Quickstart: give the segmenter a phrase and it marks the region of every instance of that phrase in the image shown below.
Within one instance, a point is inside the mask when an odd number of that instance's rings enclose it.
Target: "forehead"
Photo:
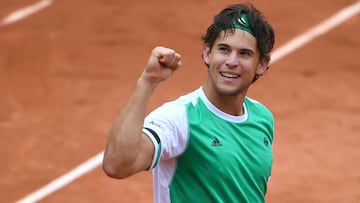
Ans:
[[[232,34],[231,30],[225,30],[228,32],[222,31],[219,34],[219,35],[214,44],[215,46],[219,44],[226,44],[232,47],[246,48],[255,51],[257,50],[257,41],[255,37],[249,33],[245,31],[238,29],[234,29],[234,31]]]

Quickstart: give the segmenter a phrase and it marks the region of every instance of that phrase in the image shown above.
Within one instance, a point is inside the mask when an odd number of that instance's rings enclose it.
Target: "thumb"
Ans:
[[[179,67],[182,64],[181,59],[181,55],[172,50],[168,51],[170,52],[164,53],[158,57],[158,61],[162,66],[174,69],[175,68]]]

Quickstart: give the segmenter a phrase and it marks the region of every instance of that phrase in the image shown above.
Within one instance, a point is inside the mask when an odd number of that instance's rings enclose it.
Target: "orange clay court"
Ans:
[[[116,0],[100,1],[47,0],[51,5],[19,21],[0,27],[0,131],[1,157],[0,202],[16,202],[72,170],[103,150],[108,132],[116,115],[124,104],[135,82],[143,68],[153,47],[159,45],[170,47],[181,53],[183,65],[174,76],[160,86],[151,99],[149,111],[164,102],[198,87],[205,78],[206,70],[201,58],[202,42],[200,38],[216,13],[229,4],[239,2],[226,0],[222,1],[202,0],[165,1],[161,0],[145,1]],[[359,12],[340,24],[273,62],[268,73],[252,86],[248,95],[262,102],[272,110],[276,123],[273,172],[267,195],[267,203],[354,203],[360,201],[360,36],[360,16]],[[93,202],[128,202],[145,203],[152,202],[152,190],[151,173],[145,171],[126,180],[116,180],[107,177],[99,166],[44,197],[39,202],[53,203],[64,202],[88,203]],[[249,0],[263,12],[276,31],[275,52],[291,40],[331,17],[342,9],[359,2],[355,0],[323,0],[313,1],[305,0],[293,1],[279,0],[273,1]],[[15,11],[36,3],[41,0],[1,0],[0,19],[3,19]]]

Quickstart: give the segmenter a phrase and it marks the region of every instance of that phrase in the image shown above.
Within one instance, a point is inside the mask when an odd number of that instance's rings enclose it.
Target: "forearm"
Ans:
[[[148,62],[131,95],[124,107],[116,119],[110,132],[105,150],[103,164],[103,169],[109,176],[117,178],[124,178],[147,168],[151,164],[152,156],[154,152],[154,146],[150,139],[142,134],[142,129],[145,117],[147,105],[152,94],[157,85],[171,76],[176,69],[181,65],[180,55],[173,50],[163,47],[157,47],[153,49],[148,61]]]
[[[104,155],[104,167],[108,167],[109,172],[114,175],[128,173],[130,172],[141,150],[142,129],[148,102],[156,86],[145,81],[140,78],[137,82],[133,91],[127,102],[116,119],[110,131]]]

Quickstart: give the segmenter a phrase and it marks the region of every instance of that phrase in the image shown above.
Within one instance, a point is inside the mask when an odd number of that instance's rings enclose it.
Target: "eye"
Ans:
[[[228,47],[224,46],[219,46],[218,50],[223,53],[229,53],[230,51]]]
[[[248,57],[252,56],[252,52],[249,50],[241,50],[239,54],[244,57]]]

